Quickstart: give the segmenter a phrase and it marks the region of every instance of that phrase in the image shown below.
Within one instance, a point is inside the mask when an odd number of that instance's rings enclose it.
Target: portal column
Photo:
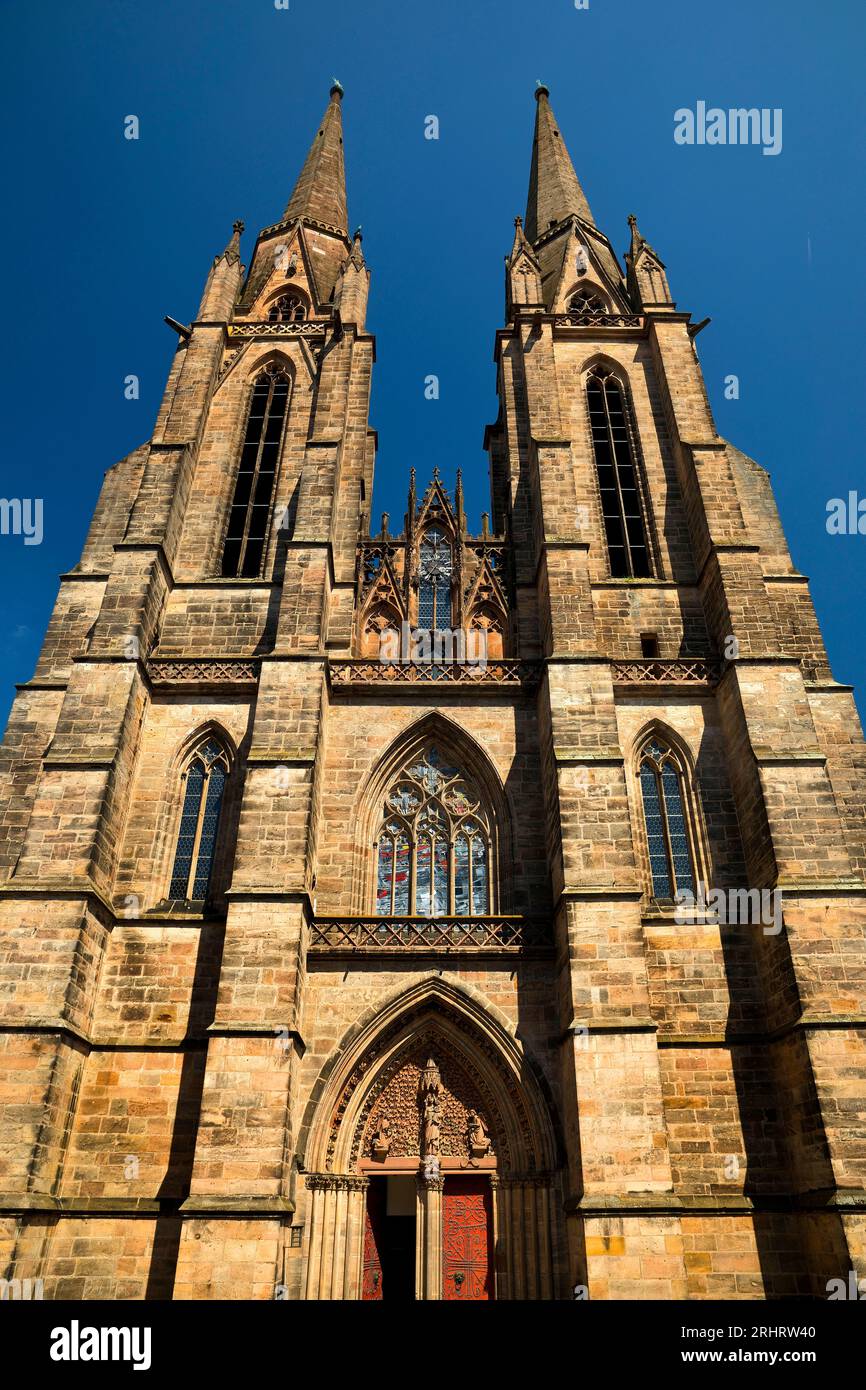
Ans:
[[[512,1299],[513,1280],[511,1258],[511,1237],[508,1187],[504,1185],[498,1174],[494,1173],[489,1177],[492,1195],[493,1227],[493,1272],[496,1301]]]
[[[426,1301],[437,1301],[442,1299],[442,1244],[443,1240],[442,1199],[444,1180],[439,1173],[428,1175],[426,1171],[419,1174],[417,1182],[416,1261],[416,1299]]]
[[[309,1194],[306,1287],[306,1299],[359,1299],[361,1294],[361,1270],[363,1246],[364,1204],[368,1180],[362,1176],[317,1173],[306,1175],[306,1184]]]

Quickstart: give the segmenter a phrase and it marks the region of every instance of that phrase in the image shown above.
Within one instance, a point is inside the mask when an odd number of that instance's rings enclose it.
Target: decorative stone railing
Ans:
[[[146,668],[148,677],[154,686],[203,685],[246,685],[256,682],[258,675],[259,663],[252,659],[177,659],[163,658],[149,660]]]
[[[623,662],[619,661],[612,662],[614,684],[693,684],[715,685],[721,677],[723,663],[719,660],[700,658],[665,660],[657,658],[647,658]]]
[[[335,918],[316,920],[310,926],[310,950],[350,952],[376,950],[420,951],[434,949],[459,950],[469,948],[513,951],[548,950],[553,946],[549,923],[540,919],[498,916],[492,917],[419,919],[388,917],[358,918]]]
[[[227,334],[230,339],[245,339],[265,337],[311,337],[324,335],[327,325],[320,321],[276,322],[266,321],[251,321],[235,323],[227,326]]]
[[[559,327],[613,327],[636,328],[641,326],[641,317],[636,315],[621,315],[591,312],[587,313],[558,314],[554,316],[555,325]]]
[[[512,659],[488,659],[484,662],[452,661],[422,661],[390,662],[373,659],[339,659],[329,661],[330,680],[334,686],[365,685],[385,685],[427,683],[459,684],[476,686],[529,685],[537,683],[540,668],[537,663]]]

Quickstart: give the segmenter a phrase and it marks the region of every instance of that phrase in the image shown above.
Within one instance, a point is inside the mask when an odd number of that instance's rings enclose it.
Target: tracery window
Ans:
[[[568,305],[568,313],[577,318],[579,324],[591,324],[601,322],[608,312],[605,302],[597,295],[587,290],[581,290],[573,295]]]
[[[399,775],[385,797],[384,815],[376,840],[376,913],[380,916],[482,916],[492,913],[493,873],[490,817],[475,787],[459,767],[452,765],[431,745]]]
[[[419,572],[418,627],[423,630],[444,631],[452,627],[451,586],[453,566],[453,557],[450,543],[444,533],[436,527],[431,527],[425,534],[420,547]]]
[[[253,389],[222,559],[222,576],[228,577],[256,578],[260,573],[276,472],[289,398],[290,382],[285,372],[274,364],[269,364],[256,379]]]
[[[173,868],[168,896],[172,900],[203,901],[207,899],[212,875],[224,790],[229,771],[229,761],[225,750],[217,738],[209,737],[192,753],[183,775],[184,797]]]
[[[678,892],[695,893],[693,841],[688,820],[686,774],[681,757],[658,737],[653,737],[643,748],[639,761],[638,770],[643,806],[652,881],[652,897],[663,900],[674,900]]]
[[[279,323],[302,322],[305,317],[305,306],[303,301],[297,294],[287,294],[281,296],[271,304],[268,313],[268,321],[272,323]]]
[[[623,387],[614,375],[602,367],[596,367],[590,373],[587,384],[588,409],[611,573],[614,578],[642,578],[651,576],[650,557],[636,463],[634,458]]]

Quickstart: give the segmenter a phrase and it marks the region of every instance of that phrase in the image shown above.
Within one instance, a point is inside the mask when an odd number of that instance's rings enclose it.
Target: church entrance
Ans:
[[[307,1148],[304,1297],[380,1301],[474,1301],[548,1299],[556,1296],[555,1267],[559,1194],[555,1144],[544,1100],[517,1043],[460,991],[438,979],[418,982],[408,1003],[401,998],[393,1018],[375,1019],[328,1076],[310,1114],[313,1121]]]
[[[493,1234],[492,1195],[489,1181],[485,1176],[462,1176],[445,1177],[443,1200],[443,1296],[444,1300],[483,1301],[493,1299]]]
[[[413,1176],[372,1177],[367,1193],[363,1261],[362,1297],[365,1301],[409,1302],[415,1300],[416,1262],[416,1184]]]
[[[441,1222],[417,1219],[418,1183],[416,1175],[371,1176],[366,1197],[362,1285],[362,1298],[366,1301],[410,1302],[420,1296],[417,1285],[420,1270],[441,1269],[443,1299],[461,1301],[487,1301],[493,1298],[493,1225],[492,1192],[487,1175],[446,1175],[442,1183]],[[436,1250],[427,1250],[427,1242],[435,1242]]]

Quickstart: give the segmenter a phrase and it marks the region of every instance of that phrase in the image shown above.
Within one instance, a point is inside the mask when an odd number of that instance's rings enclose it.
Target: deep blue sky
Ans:
[[[0,649],[0,720],[5,717],[14,681],[30,677],[62,571],[76,563],[104,470],[150,434],[175,343],[162,315],[193,316],[208,266],[239,216],[247,222],[246,258],[256,229],[278,218],[325,104],[332,76],[343,81],[350,222],[361,223],[373,276],[368,324],[379,340],[372,417],[381,437],[374,509],[402,518],[410,464],[424,483],[435,463],[449,482],[462,464],[472,525],[488,503],[482,427],[496,415],[492,345],[503,316],[503,260],[526,197],[536,78],[543,79],[598,222],[622,252],[630,211],[665,261],[678,305],[713,321],[698,341],[709,393],[720,431],[769,469],[795,561],[809,575],[836,677],[866,690],[862,593],[866,537],[830,537],[825,529],[827,499],[855,489],[865,497],[863,175],[865,6],[858,0],[731,0],[711,6],[682,0],[592,0],[586,12],[569,0],[438,0],[434,5],[392,0],[291,0],[288,12],[265,0],[77,0],[73,5],[9,0],[1,7],[7,65],[1,96],[5,185],[2,496],[44,497],[45,537],[41,547],[0,536],[0,571],[7,612]],[[783,108],[783,151],[774,159],[751,147],[679,147],[673,142],[674,110],[702,100],[711,105]],[[422,382],[429,372],[441,377],[440,401],[425,401]],[[124,401],[123,380],[131,372],[141,378],[141,400]],[[140,141],[123,139],[123,117],[140,117]],[[440,117],[439,142],[422,138],[427,114]],[[724,376],[740,377],[740,400],[724,400]]]

